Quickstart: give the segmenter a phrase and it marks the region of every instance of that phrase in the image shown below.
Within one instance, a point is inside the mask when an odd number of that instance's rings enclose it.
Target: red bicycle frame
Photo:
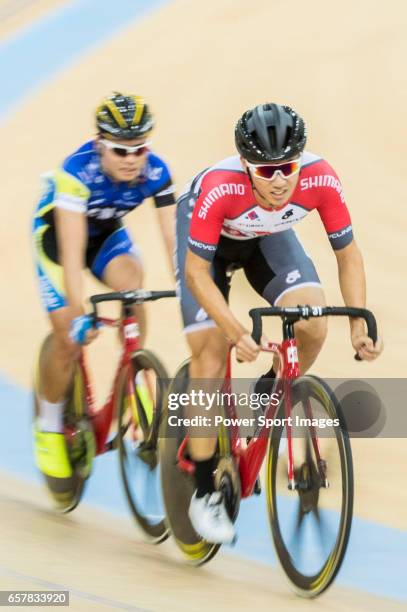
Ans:
[[[127,376],[126,384],[128,396],[132,396],[134,392],[134,381],[132,377],[128,375],[128,366],[131,360],[131,354],[140,348],[139,339],[139,327],[135,316],[131,315],[121,320],[102,317],[97,317],[97,322],[103,326],[114,327],[119,327],[121,336],[123,339],[123,347],[112,385],[111,391],[106,401],[102,407],[98,409],[95,404],[94,396],[86,362],[85,354],[82,349],[79,362],[84,382],[86,402],[87,409],[86,413],[91,423],[95,435],[96,443],[96,453],[99,455],[111,449],[106,442],[114,415],[120,386],[119,383],[122,376]]]
[[[230,428],[231,453],[235,460],[239,470],[241,485],[241,498],[251,496],[267,450],[269,428],[267,424],[267,419],[273,419],[277,407],[270,403],[265,412],[265,425],[257,429],[246,448],[242,446],[239,426],[233,423]],[[285,417],[289,417],[292,411],[291,394],[291,381],[300,376],[297,346],[296,338],[284,340],[280,343],[270,342],[267,348],[262,348],[262,352],[269,352],[277,355],[279,359],[279,368],[273,392],[284,397],[285,405]],[[288,473],[289,488],[295,488],[294,473],[294,461],[292,443],[292,429],[287,420]],[[180,469],[190,474],[194,473],[194,464],[183,456],[190,436],[186,436],[180,446],[177,457]],[[222,389],[223,393],[231,393],[231,348],[228,355],[226,373]],[[232,419],[232,423],[236,422],[237,415],[235,406],[233,402],[229,402],[227,409],[228,415]],[[313,441],[318,463],[321,459],[318,442],[315,431],[313,431]],[[309,405],[309,412],[311,415],[311,409]]]
[[[85,387],[86,413],[92,425],[96,441],[96,453],[101,454],[113,448],[112,443],[107,440],[117,404],[121,378],[125,375],[126,392],[129,397],[135,397],[134,377],[129,375],[129,368],[132,354],[141,348],[139,341],[139,327],[132,308],[133,305],[168,297],[175,297],[175,291],[156,291],[134,290],[95,295],[90,298],[93,309],[92,315],[95,327],[99,324],[111,327],[119,327],[122,340],[122,351],[110,393],[104,405],[98,410],[95,404],[94,397],[83,350],[81,352],[79,363]],[[123,305],[123,316],[119,319],[113,319],[97,316],[97,304],[106,301],[120,301]]]
[[[253,338],[260,345],[262,325],[261,316],[279,316],[283,318],[283,341],[279,343],[270,342],[262,351],[271,352],[279,357],[279,366],[273,391],[284,399],[288,456],[288,488],[292,490],[296,488],[294,473],[294,463],[291,420],[292,404],[292,382],[300,376],[297,346],[294,331],[294,323],[302,319],[332,315],[363,318],[367,325],[369,336],[375,344],[377,337],[377,328],[374,316],[370,311],[362,308],[346,307],[299,306],[282,308],[271,307],[252,309],[249,313],[253,321]],[[239,425],[231,425],[231,453],[238,467],[241,481],[241,494],[243,498],[251,496],[267,450],[269,429],[267,419],[273,419],[277,407],[273,406],[271,400],[265,414],[265,424],[257,429],[246,448],[242,448]],[[315,427],[308,425],[319,473],[324,487],[328,486],[325,463],[321,457],[319,442]],[[180,469],[190,474],[194,473],[195,464],[184,457],[188,441],[187,435],[179,447],[177,458]],[[226,394],[231,392],[231,358],[229,350],[226,374],[222,389]],[[307,417],[312,419],[312,411],[309,398],[302,399],[304,411]],[[237,422],[235,405],[230,401],[227,410],[231,418]]]

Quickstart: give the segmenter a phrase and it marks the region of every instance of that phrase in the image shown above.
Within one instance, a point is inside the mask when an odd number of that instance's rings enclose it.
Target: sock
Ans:
[[[215,490],[213,478],[213,469],[214,457],[210,458],[211,459],[200,461],[195,461],[195,479],[197,487],[196,497],[201,498],[208,494],[212,494]]]
[[[44,432],[63,433],[63,415],[65,404],[65,400],[61,400],[60,402],[54,403],[49,402],[43,398],[39,398],[39,413],[38,426],[40,430]]]

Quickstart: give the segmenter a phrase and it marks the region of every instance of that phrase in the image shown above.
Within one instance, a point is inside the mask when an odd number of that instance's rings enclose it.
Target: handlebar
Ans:
[[[346,316],[354,318],[363,318],[367,324],[368,335],[375,345],[377,338],[377,324],[374,316],[372,312],[364,308],[344,307],[323,307],[319,306],[299,305],[296,307],[287,307],[283,308],[275,307],[268,307],[251,309],[249,313],[253,323],[252,338],[259,345],[262,334],[262,317],[267,316],[278,316],[289,322],[293,323],[302,319],[306,320],[313,317],[332,316]],[[355,359],[360,360],[359,356],[355,354]]]
[[[161,291],[132,290],[126,291],[112,292],[94,295],[89,298],[92,305],[92,316],[96,324],[97,316],[97,304],[110,301],[121,301],[124,305],[141,304],[148,301],[154,301],[163,298],[175,297],[177,293],[173,290]]]

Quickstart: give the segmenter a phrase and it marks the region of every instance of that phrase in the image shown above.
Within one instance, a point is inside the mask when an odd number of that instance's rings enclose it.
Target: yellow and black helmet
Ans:
[[[105,98],[96,109],[96,120],[97,128],[100,133],[107,133],[116,138],[129,139],[141,137],[148,132],[154,127],[154,120],[148,106],[142,97],[134,95],[128,95],[117,92],[113,92],[113,94]]]

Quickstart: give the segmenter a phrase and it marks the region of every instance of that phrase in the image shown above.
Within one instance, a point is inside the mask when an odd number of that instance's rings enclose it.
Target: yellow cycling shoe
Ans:
[[[62,433],[44,432],[40,431],[34,425],[34,452],[36,465],[43,474],[52,478],[63,479],[71,478],[73,473],[69,458],[64,435]]]

